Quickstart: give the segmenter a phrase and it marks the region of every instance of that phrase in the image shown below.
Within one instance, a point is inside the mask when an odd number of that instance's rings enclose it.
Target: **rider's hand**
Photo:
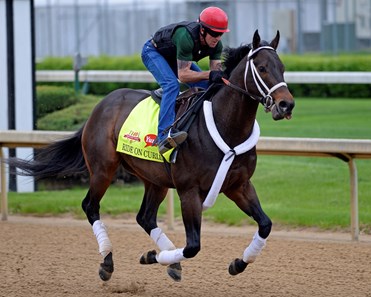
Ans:
[[[223,72],[223,71],[216,70],[212,70],[211,72],[210,70],[209,77],[209,82],[212,83],[220,83],[222,82],[222,78],[225,77],[225,76]]]

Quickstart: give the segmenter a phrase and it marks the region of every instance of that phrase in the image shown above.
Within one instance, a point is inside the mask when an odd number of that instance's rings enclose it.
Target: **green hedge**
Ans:
[[[78,97],[76,104],[71,105],[63,109],[52,112],[47,114],[41,118],[37,118],[37,122],[36,126],[38,130],[45,130],[68,131],[74,131],[80,128],[89,116],[95,106],[101,99],[101,97],[89,95],[82,95]]]
[[[286,71],[335,71],[339,72],[344,71],[354,72],[361,71],[371,71],[371,55],[368,53],[364,54],[360,53],[358,54],[342,54],[337,56],[308,54],[299,56],[297,55],[282,55],[280,56],[285,66]],[[295,96],[304,97],[322,97],[357,98],[371,98],[371,84],[289,84],[289,88]]]
[[[336,56],[320,54],[291,55],[280,55],[280,57],[283,62],[285,66],[286,71],[371,71],[371,57],[370,53],[359,53],[357,54],[341,54]]]
[[[343,54],[335,56],[315,54],[295,55],[280,55],[285,67],[286,71],[371,71],[371,55],[368,53],[358,53],[356,54]],[[367,98],[371,97],[371,84],[290,84],[289,87],[295,96],[312,97],[328,97]],[[139,55],[131,55],[133,56],[117,57],[106,56],[92,57],[88,57],[88,63],[82,68],[85,70],[146,70]],[[115,89],[125,87],[129,88],[152,89],[159,87],[156,83],[89,83],[88,93],[104,95]],[[37,64],[37,69],[42,70],[73,70],[73,57],[54,58],[47,58]],[[199,66],[203,69],[208,69],[208,60],[205,59],[199,62]],[[58,83],[57,85],[71,86],[71,83]]]
[[[49,113],[66,108],[67,107],[76,103],[78,99],[75,93],[73,88],[60,87],[56,86],[46,85],[37,86],[36,94],[37,99],[37,106],[36,113],[38,119],[42,117]]]

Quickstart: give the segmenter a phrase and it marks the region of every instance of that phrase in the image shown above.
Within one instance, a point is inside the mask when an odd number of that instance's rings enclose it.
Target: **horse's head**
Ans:
[[[276,52],[279,43],[280,35],[278,30],[274,39],[269,43],[261,40],[257,29],[253,37],[252,48],[248,55],[246,66],[250,68],[249,75],[245,74],[245,88],[256,96],[261,96],[260,100],[265,107],[266,111],[271,111],[274,120],[279,120],[285,118],[290,119],[292,115],[292,111],[295,105],[293,97],[288,89],[284,79],[284,66],[281,61]]]
[[[276,52],[280,36],[278,30],[276,36],[270,43],[261,40],[258,30],[256,30],[253,37],[253,41],[250,45],[241,47],[237,49],[226,49],[225,53],[227,58],[223,65],[226,67],[226,74],[230,75],[231,81],[238,81],[236,85],[226,80],[227,85],[238,90],[263,104],[266,111],[271,111],[274,120],[279,120],[285,118],[290,119],[292,115],[292,111],[295,105],[293,97],[288,89],[284,79],[284,67]]]

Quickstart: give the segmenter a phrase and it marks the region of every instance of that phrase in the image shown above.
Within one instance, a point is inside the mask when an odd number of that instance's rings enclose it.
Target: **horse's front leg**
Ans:
[[[231,191],[226,191],[225,194],[236,203],[239,208],[254,219],[258,224],[258,230],[254,235],[252,240],[248,247],[243,252],[242,258],[237,258],[233,261],[231,263],[229,267],[229,273],[232,275],[236,275],[244,271],[248,264],[253,263],[266,245],[266,241],[271,231],[272,223],[268,216],[264,212],[261,207],[258,197],[254,188],[249,180],[247,184],[242,185],[239,189]]]
[[[180,262],[187,259],[195,257],[200,250],[201,246],[200,241],[201,219],[202,209],[202,204],[197,193],[193,190],[189,190],[184,193],[178,191],[179,195],[181,198],[181,207],[182,215],[186,233],[186,246],[183,248],[178,248],[173,250],[161,251],[157,256],[156,254],[156,259],[160,264],[167,265]]]

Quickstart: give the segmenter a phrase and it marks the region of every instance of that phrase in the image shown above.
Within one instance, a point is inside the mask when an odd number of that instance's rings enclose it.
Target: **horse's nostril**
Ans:
[[[290,112],[293,108],[294,106],[295,105],[286,101],[282,101],[280,102],[279,103],[279,108],[284,112]]]
[[[279,102],[279,107],[283,112],[287,111],[288,106],[287,102],[283,101]]]

